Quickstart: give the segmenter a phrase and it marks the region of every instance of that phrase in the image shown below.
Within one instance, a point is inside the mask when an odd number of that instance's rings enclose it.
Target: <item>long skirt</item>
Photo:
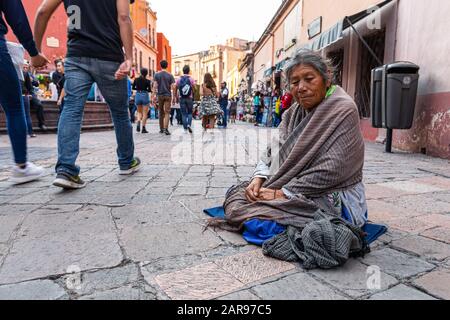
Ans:
[[[202,99],[200,106],[200,117],[207,116],[223,114],[223,112],[215,97],[211,96],[204,96]]]

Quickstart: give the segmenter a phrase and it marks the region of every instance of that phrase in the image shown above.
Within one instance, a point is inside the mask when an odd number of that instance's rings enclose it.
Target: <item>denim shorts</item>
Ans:
[[[135,100],[135,104],[138,106],[149,106],[150,102],[150,97],[148,92],[137,92],[136,95]]]

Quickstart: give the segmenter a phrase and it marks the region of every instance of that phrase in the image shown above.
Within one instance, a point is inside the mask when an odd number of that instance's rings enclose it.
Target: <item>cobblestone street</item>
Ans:
[[[155,120],[149,127],[150,135],[135,135],[136,153],[146,165],[132,177],[121,177],[117,173],[114,132],[83,132],[79,162],[82,178],[90,183],[84,190],[65,192],[52,186],[54,165],[56,161],[56,135],[41,135],[29,141],[30,160],[47,168],[47,175],[39,181],[16,187],[10,186],[8,179],[11,156],[10,144],[6,135],[0,136],[0,299],[235,299],[239,300],[280,299],[308,300],[313,299],[450,299],[450,162],[441,159],[403,153],[385,154],[383,145],[368,143],[366,147],[365,181],[371,221],[389,225],[389,232],[372,246],[372,252],[364,258],[349,260],[344,267],[334,270],[304,271],[297,265],[264,257],[260,248],[247,244],[240,235],[204,228],[207,217],[201,210],[222,204],[226,190],[236,182],[248,180],[253,171],[254,154],[250,149],[257,135],[252,133],[247,143],[238,139],[233,146],[222,139],[223,130],[201,136],[199,122],[195,123],[195,140],[180,142],[183,131],[173,127],[173,137],[161,136]],[[190,164],[173,161],[177,154],[174,150],[194,150],[194,159],[200,147],[225,151],[226,157],[232,149],[235,155],[247,155],[246,165],[219,162],[213,163],[204,160]],[[269,133],[268,129],[238,124],[228,129],[231,134],[243,131]],[[371,286],[371,277],[378,269],[381,273],[379,286]]]

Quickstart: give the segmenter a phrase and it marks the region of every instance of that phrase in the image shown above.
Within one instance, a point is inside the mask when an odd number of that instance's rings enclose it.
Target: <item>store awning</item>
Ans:
[[[265,77],[269,77],[273,74],[274,68],[272,67],[268,69],[264,72],[264,77],[267,78]]]
[[[338,23],[331,28],[326,31],[321,33],[316,39],[301,47],[301,49],[305,49],[306,48],[312,50],[317,51],[330,45],[342,39],[342,33],[343,29],[344,21],[339,21]]]
[[[277,63],[275,67],[275,72],[280,72],[284,69],[283,68],[287,62],[288,60],[288,58],[285,59]]]
[[[368,16],[373,13],[369,10],[365,10],[355,14],[351,16],[345,17],[341,20],[336,23],[333,27],[323,32],[317,37],[309,42],[300,47],[299,50],[304,49],[308,49],[316,51],[320,50],[333,44],[334,43],[343,39],[343,31],[351,26],[349,21],[354,24]],[[387,0],[377,5],[378,8],[381,8],[391,2],[393,0]]]

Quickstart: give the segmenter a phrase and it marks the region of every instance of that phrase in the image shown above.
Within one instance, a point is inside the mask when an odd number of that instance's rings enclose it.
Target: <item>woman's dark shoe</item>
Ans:
[[[142,134],[148,134],[148,131],[147,131],[145,126],[143,126],[142,130]]]
[[[139,132],[141,131],[141,126],[139,121],[137,124],[137,126],[136,131]]]

